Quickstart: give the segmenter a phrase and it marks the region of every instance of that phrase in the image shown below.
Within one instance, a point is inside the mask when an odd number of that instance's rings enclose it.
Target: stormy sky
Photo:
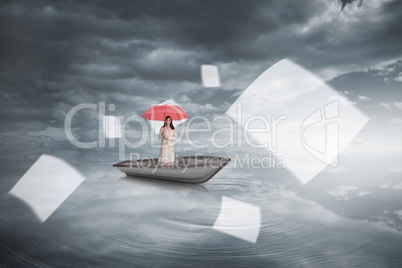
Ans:
[[[82,103],[99,103],[114,104],[116,109],[112,115],[128,116],[134,114],[140,115],[153,104],[174,98],[190,116],[223,114],[247,86],[269,67],[284,58],[290,59],[327,81],[332,87],[346,96],[371,118],[377,118],[382,129],[386,123],[392,128],[401,126],[401,100],[400,87],[402,82],[401,21],[402,4],[398,1],[367,1],[359,5],[358,1],[230,1],[175,1],[167,3],[160,1],[99,1],[95,3],[62,1],[3,1],[1,6],[0,93],[1,109],[1,137],[3,150],[2,161],[12,158],[18,159],[28,146],[43,148],[37,141],[48,144],[57,141],[65,141],[64,120],[70,108]],[[84,141],[97,138],[97,111],[84,111],[73,120],[73,132]],[[213,64],[219,67],[221,86],[213,89],[202,87],[199,68],[203,64]],[[400,148],[396,145],[389,145],[384,150],[395,150]],[[44,153],[39,151],[34,158]]]
[[[260,74],[285,57],[302,66],[324,80],[369,117],[370,121],[341,155],[339,167],[326,169],[307,185],[297,190],[298,194],[341,216],[377,222],[397,230],[402,230],[402,208],[399,204],[402,188],[402,139],[402,1],[394,0],[362,1],[312,0],[298,1],[282,0],[260,1],[51,1],[34,1],[1,1],[0,8],[0,136],[2,175],[2,194],[8,192],[29,167],[43,154],[56,155],[76,167],[91,181],[120,173],[110,170],[111,163],[118,161],[118,148],[79,149],[74,147],[65,137],[64,122],[67,114],[74,106],[84,103],[115,105],[116,109],[110,115],[121,116],[140,115],[152,105],[174,98],[190,116],[203,115],[209,118],[223,114],[239,96]],[[80,141],[92,141],[98,138],[98,112],[93,110],[85,110],[76,115],[72,123],[73,132]],[[218,88],[203,88],[199,67],[204,64],[218,65],[221,84]],[[131,142],[139,139],[140,125],[133,123],[128,126]],[[136,151],[146,157],[156,157],[159,149],[140,148]],[[185,143],[176,145],[176,150],[183,155],[195,153]],[[242,170],[237,173],[246,178],[253,177],[253,171]],[[209,139],[204,135],[194,135],[195,141],[204,142]],[[207,148],[208,153],[222,155],[222,151]],[[255,171],[259,176],[266,171]],[[250,148],[241,148],[245,153]]]
[[[83,102],[97,103],[103,101],[116,104],[120,112],[142,111],[151,102],[157,102],[171,98],[188,97],[190,102],[200,104],[210,103],[215,100],[214,106],[219,107],[231,92],[241,91],[264,70],[283,58],[290,58],[326,80],[350,73],[362,72],[359,77],[350,78],[349,83],[366,80],[362,76],[372,77],[377,72],[379,82],[386,80],[383,86],[398,87],[400,78],[400,66],[397,61],[401,58],[400,42],[402,38],[400,16],[402,7],[400,1],[369,1],[360,6],[356,3],[348,4],[341,12],[341,4],[337,1],[247,1],[233,1],[229,4],[224,1],[175,1],[167,3],[159,1],[99,1],[95,3],[60,1],[3,1],[1,9],[1,101],[3,134],[18,131],[27,126],[34,132],[49,127],[60,127],[62,118],[71,107]],[[200,68],[201,64],[216,64],[220,69],[222,87],[213,91],[203,89],[200,80]],[[348,87],[348,91],[369,95],[382,91],[373,82],[363,87]],[[397,92],[392,91],[392,100]]]

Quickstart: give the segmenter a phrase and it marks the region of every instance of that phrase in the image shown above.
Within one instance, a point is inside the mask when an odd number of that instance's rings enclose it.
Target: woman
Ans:
[[[175,159],[174,152],[174,142],[177,138],[177,133],[170,116],[166,116],[164,123],[164,124],[161,128],[159,133],[158,140],[162,140],[161,142],[161,146],[159,156],[159,162],[164,164],[171,164],[173,163]]]

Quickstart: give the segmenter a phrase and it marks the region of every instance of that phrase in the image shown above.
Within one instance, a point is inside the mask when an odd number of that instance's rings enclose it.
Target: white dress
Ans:
[[[174,142],[177,138],[177,134],[176,129],[167,128],[165,127],[161,127],[158,138],[158,140],[163,140],[161,141],[161,145],[158,162],[159,161],[160,162],[167,163],[175,161],[174,148]],[[166,131],[168,138],[168,139],[165,138],[163,133]]]

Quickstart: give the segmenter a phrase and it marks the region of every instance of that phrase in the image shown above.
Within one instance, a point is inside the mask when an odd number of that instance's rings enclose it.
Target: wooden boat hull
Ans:
[[[207,156],[188,156],[186,157],[177,157],[173,165],[167,166],[163,166],[160,162],[159,164],[157,158],[150,159],[128,160],[112,165],[118,168],[128,176],[132,176],[166,180],[189,183],[203,183],[209,180],[231,161],[230,158]]]

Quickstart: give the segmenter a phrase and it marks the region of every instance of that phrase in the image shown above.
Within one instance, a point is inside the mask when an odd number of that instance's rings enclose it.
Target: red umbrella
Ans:
[[[187,114],[178,106],[176,105],[171,105],[165,104],[163,105],[155,105],[153,106],[144,113],[141,117],[145,119],[151,120],[164,121],[166,117],[166,116],[170,116],[173,120],[181,120],[187,118],[189,118]]]

